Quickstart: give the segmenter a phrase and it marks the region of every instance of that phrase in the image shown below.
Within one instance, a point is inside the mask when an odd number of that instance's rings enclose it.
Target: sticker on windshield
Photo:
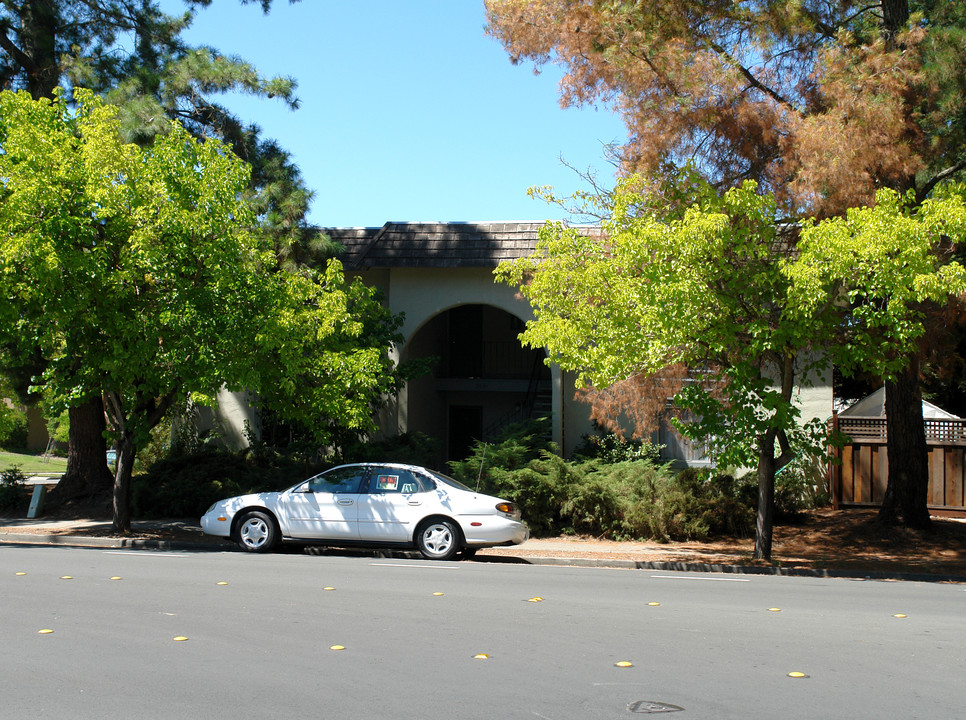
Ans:
[[[381,475],[377,477],[377,489],[383,491],[394,491],[398,488],[399,475]]]

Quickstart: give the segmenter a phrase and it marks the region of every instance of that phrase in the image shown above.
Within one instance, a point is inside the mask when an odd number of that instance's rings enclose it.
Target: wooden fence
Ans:
[[[833,415],[830,424],[830,431],[839,431],[850,439],[850,443],[831,452],[842,462],[830,462],[829,477],[833,506],[877,506],[881,504],[887,484],[888,470],[886,422],[884,417],[858,417]],[[966,510],[966,419],[925,419],[925,431],[929,454],[929,476],[928,507],[933,514],[964,515]]]

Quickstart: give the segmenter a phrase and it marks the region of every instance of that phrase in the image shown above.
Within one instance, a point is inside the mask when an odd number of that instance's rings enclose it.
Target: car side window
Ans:
[[[398,468],[377,468],[372,469],[368,487],[371,494],[389,494],[393,493],[408,494],[428,491],[426,480],[407,470]]]
[[[313,492],[336,493],[358,493],[362,480],[368,475],[365,466],[352,466],[348,467],[335,468],[309,479],[309,490]]]

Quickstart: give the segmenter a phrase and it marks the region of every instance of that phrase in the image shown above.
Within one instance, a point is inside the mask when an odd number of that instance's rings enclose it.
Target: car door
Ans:
[[[404,468],[384,466],[371,466],[367,487],[368,492],[360,499],[358,516],[360,539],[367,541],[406,542],[412,539],[416,526],[422,518],[432,513],[438,503],[438,499],[433,481],[423,475]]]
[[[338,540],[358,540],[358,509],[363,483],[367,476],[367,469],[363,464],[337,467],[311,478],[293,491],[286,493],[279,509],[283,532],[286,536],[296,538]]]

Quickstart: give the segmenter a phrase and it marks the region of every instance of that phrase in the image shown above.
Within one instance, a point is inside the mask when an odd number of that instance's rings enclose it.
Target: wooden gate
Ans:
[[[850,442],[842,447],[832,449],[832,457],[840,459],[829,464],[829,476],[833,507],[850,506],[876,506],[881,504],[887,484],[888,472],[886,420],[882,417],[839,416],[835,413],[830,422],[830,431],[843,433]],[[925,419],[925,431],[929,454],[929,477],[928,506],[931,513],[938,515],[966,515],[966,498],[964,494],[964,457],[966,453],[966,419]]]

